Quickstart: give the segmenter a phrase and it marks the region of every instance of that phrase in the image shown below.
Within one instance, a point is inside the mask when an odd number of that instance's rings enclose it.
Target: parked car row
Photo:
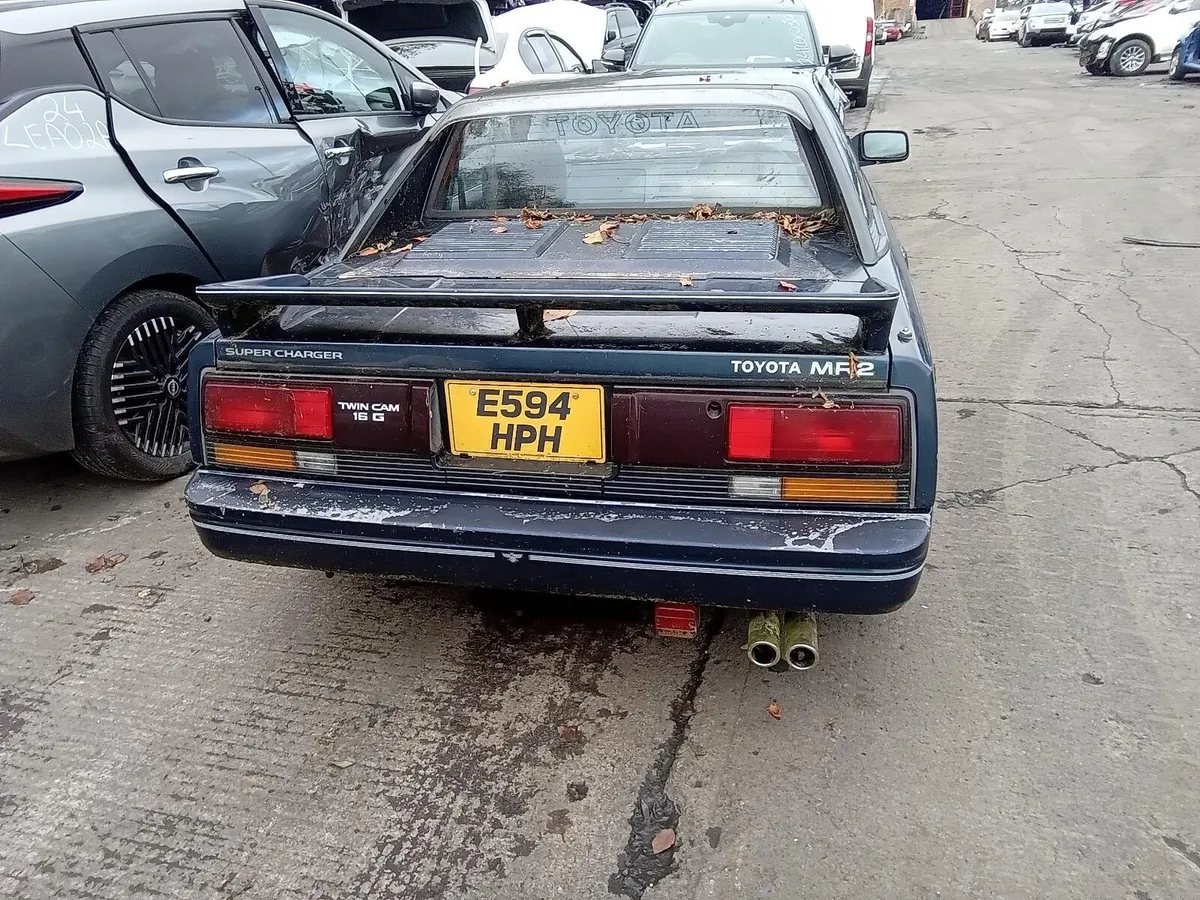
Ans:
[[[1145,73],[1151,66],[1166,65],[1169,79],[1180,80],[1200,72],[1200,0],[1100,0],[1084,7],[1081,0],[1037,0],[1025,6],[985,11],[976,24],[976,39],[987,41],[1015,39],[1021,46],[1052,44],[1078,47],[1079,65],[1092,75],[1136,76]]]

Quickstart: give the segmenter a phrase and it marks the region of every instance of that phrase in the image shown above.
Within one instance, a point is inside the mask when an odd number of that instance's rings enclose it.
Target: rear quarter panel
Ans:
[[[73,180],[84,184],[84,193],[65,204],[5,219],[3,232],[93,318],[118,296],[140,281],[161,276],[183,276],[195,282],[217,280],[217,272],[172,217],[142,191],[109,137],[106,101],[90,90],[42,94],[1,113],[0,140],[4,155],[4,172],[7,176]]]

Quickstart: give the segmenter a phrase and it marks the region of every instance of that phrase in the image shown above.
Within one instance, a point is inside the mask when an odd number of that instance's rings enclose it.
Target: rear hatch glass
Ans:
[[[488,44],[490,40],[485,8],[473,0],[426,0],[422,2],[387,0],[346,0],[345,11],[350,22],[380,40],[387,41],[409,38],[451,38],[473,43],[478,39]]]

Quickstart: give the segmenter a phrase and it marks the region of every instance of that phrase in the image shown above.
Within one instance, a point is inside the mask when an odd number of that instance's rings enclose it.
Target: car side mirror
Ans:
[[[856,58],[856,53],[854,49],[846,45],[830,45],[827,52],[828,65],[836,68],[849,62],[852,63]]]
[[[428,115],[436,111],[441,99],[440,91],[436,85],[420,81],[412,83],[412,112],[419,116]]]
[[[601,67],[609,71],[619,71],[625,69],[626,55],[624,49],[620,48],[614,48],[603,51],[600,63]]]
[[[863,131],[855,136],[853,143],[860,165],[864,166],[905,161],[909,155],[909,137],[905,131]]]
[[[1179,14],[1185,12],[1190,11],[1192,6],[1191,0],[1177,0],[1179,1],[1171,5],[1169,9],[1169,14]]]
[[[605,39],[605,43],[608,43],[617,40],[618,36],[617,32],[609,30],[606,34]]]

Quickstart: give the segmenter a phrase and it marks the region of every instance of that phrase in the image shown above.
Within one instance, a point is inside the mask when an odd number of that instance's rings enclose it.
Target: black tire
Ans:
[[[862,109],[867,107],[869,98],[869,88],[864,88],[863,90],[855,94],[852,100],[852,108],[857,109]]]
[[[1139,38],[1129,38],[1117,44],[1112,50],[1108,62],[1109,71],[1115,76],[1124,77],[1136,76],[1144,73],[1153,60],[1153,50],[1147,42]],[[1123,60],[1135,58],[1135,54],[1142,61],[1137,65],[1123,68]]]
[[[1168,78],[1173,81],[1183,81],[1187,73],[1183,70],[1180,56],[1180,52],[1177,47],[1173,52],[1171,58],[1168,73]]]
[[[192,346],[215,326],[211,314],[191,298],[161,289],[130,292],[114,302],[97,318],[85,342],[77,365],[74,388],[74,423],[76,446],[73,455],[78,463],[99,475],[131,481],[162,481],[181,476],[193,467],[187,428],[186,384],[187,356]]]

